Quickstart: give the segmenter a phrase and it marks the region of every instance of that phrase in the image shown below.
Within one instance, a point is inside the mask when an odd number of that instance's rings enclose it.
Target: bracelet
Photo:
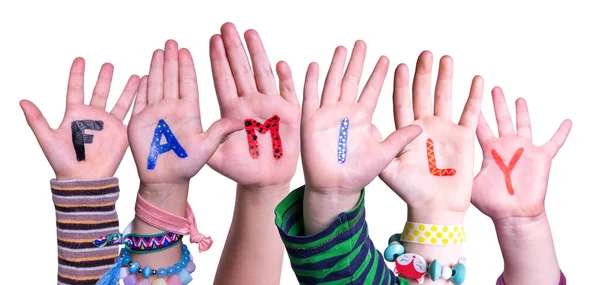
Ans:
[[[130,234],[116,233],[100,237],[93,242],[98,247],[103,247],[107,245],[124,244],[129,251],[138,254],[146,254],[164,250],[173,246],[181,242],[183,236],[179,234],[168,232],[157,233],[159,234],[150,235]]]
[[[388,241],[388,246],[384,252],[384,257],[387,262],[395,262],[395,273],[410,279],[416,279],[421,285],[423,282],[426,275],[434,281],[440,279],[445,280],[449,280],[455,285],[460,285],[466,280],[466,268],[463,262],[460,262],[450,267],[446,266],[443,266],[435,259],[428,265],[425,259],[420,255],[412,253],[406,253],[403,245],[402,244],[402,234],[393,234]]]
[[[411,222],[407,222],[404,228],[401,240],[403,242],[407,242],[432,245],[458,245],[464,243],[466,240],[464,229],[464,225],[441,225],[427,224]]]
[[[182,250],[182,257],[177,263],[167,268],[152,269],[148,266],[142,268],[138,262],[132,261],[129,250],[122,248],[120,255],[120,261],[121,269],[119,279],[123,280],[124,285],[133,285],[138,284],[139,279],[138,276],[147,279],[154,275],[160,278],[156,280],[151,285],[172,284],[179,284],[186,285],[192,281],[191,273],[195,270],[195,265],[192,260],[191,255],[186,245],[183,245]],[[167,280],[163,279],[168,276]]]

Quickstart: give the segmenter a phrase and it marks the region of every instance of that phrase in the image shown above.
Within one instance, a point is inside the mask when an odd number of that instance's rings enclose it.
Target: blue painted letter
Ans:
[[[156,165],[156,161],[159,155],[173,150],[177,156],[181,158],[185,158],[188,156],[186,152],[179,143],[174,135],[165,121],[160,119],[156,128],[154,136],[151,145],[150,153],[148,159],[148,164],[147,168],[150,170],[154,169]],[[161,145],[160,141],[164,134],[167,143]]]
[[[342,164],[343,163],[345,163],[347,156],[348,133],[349,125],[349,120],[348,118],[344,118],[340,126],[340,130],[338,140],[338,162]]]

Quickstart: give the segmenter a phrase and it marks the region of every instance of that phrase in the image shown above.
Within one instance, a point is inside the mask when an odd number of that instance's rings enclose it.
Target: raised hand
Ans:
[[[571,121],[565,120],[551,139],[542,146],[537,146],[532,143],[532,136],[531,125],[526,101],[521,98],[516,100],[516,133],[501,89],[497,87],[492,90],[492,95],[498,128],[499,138],[494,136],[484,117],[480,115],[476,134],[483,151],[483,160],[481,169],[474,180],[473,187],[472,202],[474,206],[494,220],[512,217],[521,218],[536,218],[545,212],[544,202],[552,159],[557,153],[566,140],[572,125]]]
[[[222,119],[214,123],[207,131],[203,130],[200,117],[198,88],[195,69],[191,53],[186,49],[179,50],[176,42],[171,40],[166,42],[164,51],[160,50],[155,51],[152,58],[149,75],[142,78],[137,98],[134,105],[133,115],[128,130],[128,136],[142,185],[163,184],[187,184],[190,178],[199,172],[213,154],[225,136],[242,128],[242,121],[230,119]]]
[[[210,167],[241,185],[253,188],[288,184],[295,173],[299,154],[300,108],[295,91],[290,68],[285,62],[279,62],[276,68],[279,80],[279,90],[277,90],[276,82],[258,32],[249,29],[244,35],[252,63],[251,68],[242,42],[234,25],[226,22],[221,28],[221,34],[214,35],[210,41],[210,58],[215,87],[220,107],[221,116],[241,122],[239,126],[245,128],[245,132],[238,132],[228,137],[209,162]]]
[[[140,80],[138,76],[132,75],[129,79],[122,94],[110,113],[105,110],[113,74],[113,66],[109,63],[104,64],[101,68],[89,105],[84,104],[84,75],[85,63],[83,58],[76,58],[71,66],[66,99],[66,109],[64,117],[59,127],[55,130],[51,128],[38,108],[31,102],[23,99],[20,103],[28,123],[37,139],[45,155],[52,167],[58,180],[87,179],[92,179],[112,177],[116,171],[124,155],[128,145],[127,138],[127,129],[123,121],[134,99]]]
[[[312,200],[311,196],[346,197],[360,193],[361,189],[373,180],[405,146],[421,133],[421,129],[416,126],[407,126],[390,134],[383,142],[378,129],[370,122],[388,69],[389,61],[386,57],[381,57],[375,67],[360,96],[357,101],[358,90],[366,53],[366,44],[357,40],[345,73],[346,50],[343,46],[336,49],[326,80],[319,105],[318,92],[318,67],[316,63],[310,64],[306,76],[302,114],[302,158],[306,183],[306,198]],[[320,221],[319,211],[305,210],[305,216],[307,231],[316,233],[331,221]],[[305,203],[305,208],[316,208],[313,202]],[[357,200],[353,198],[351,204],[346,206],[353,207]],[[345,203],[339,199],[335,204]],[[316,225],[310,220],[316,220]],[[333,217],[340,213],[336,212]]]
[[[477,75],[473,79],[469,96],[458,125],[452,121],[452,90],[453,60],[448,56],[442,57],[436,85],[433,106],[431,101],[432,54],[426,50],[418,57],[412,92],[412,107],[409,85],[409,74],[407,66],[401,63],[396,70],[394,88],[394,110],[396,127],[400,128],[413,124],[423,127],[423,133],[408,145],[403,150],[380,175],[383,181],[395,191],[409,205],[409,215],[422,214],[433,215],[438,210],[444,218],[452,219],[452,215],[461,222],[465,211],[469,208],[473,173],[473,152],[474,134],[481,105],[483,86],[483,79]]]

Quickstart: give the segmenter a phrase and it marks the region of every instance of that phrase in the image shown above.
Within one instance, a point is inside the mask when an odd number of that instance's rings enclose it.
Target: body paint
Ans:
[[[260,149],[257,137],[256,130],[261,134],[265,134],[266,132],[270,132],[271,136],[272,143],[273,155],[275,159],[279,159],[282,157],[283,153],[281,138],[279,134],[279,123],[280,119],[276,114],[262,124],[253,119],[245,119],[245,129],[247,136],[248,143],[250,156],[255,159],[258,159],[260,155]]]
[[[346,159],[348,138],[349,118],[344,118],[341,124],[339,133],[338,142],[338,162],[341,163],[345,163]]]
[[[507,188],[509,194],[514,196],[514,189],[512,185],[511,177],[511,173],[522,154],[524,150],[521,146],[514,154],[509,163],[508,168],[504,163],[502,159],[494,148],[491,152],[496,163],[503,173],[504,175]]]
[[[77,160],[81,161],[85,160],[85,149],[84,144],[91,144],[93,141],[93,134],[86,134],[84,130],[89,129],[95,131],[99,131],[103,130],[103,121],[91,120],[77,120],[72,122],[71,126],[72,134],[72,139],[74,148],[76,155]]]
[[[456,174],[456,170],[451,168],[447,168],[443,169],[437,168],[436,164],[436,160],[434,150],[434,144],[431,138],[428,138],[426,146],[427,152],[427,157],[429,166],[429,170],[432,175],[437,176],[452,176]]]
[[[147,169],[151,170],[156,167],[156,161],[159,155],[170,151],[174,151],[177,156],[181,158],[185,158],[188,156],[186,152],[179,143],[175,136],[172,132],[170,128],[165,121],[161,119],[158,123],[152,140],[150,152],[148,158],[148,164]],[[161,145],[160,142],[163,135],[165,135],[166,143]]]

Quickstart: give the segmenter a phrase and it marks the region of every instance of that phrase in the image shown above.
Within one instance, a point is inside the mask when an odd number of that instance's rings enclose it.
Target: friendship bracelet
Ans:
[[[194,214],[189,203],[187,205],[185,218],[169,213],[152,205],[141,197],[138,192],[135,211],[136,216],[145,222],[155,227],[166,231],[183,235],[190,234],[190,241],[193,243],[198,243],[198,248],[200,252],[206,251],[211,247],[213,242],[211,238],[200,233],[197,229],[197,227]]]
[[[399,241],[406,242],[433,245],[459,245],[465,242],[466,238],[464,229],[464,225],[441,225],[427,224],[411,222],[407,222],[404,228],[401,240]]]
[[[179,234],[168,232],[157,233],[159,234],[150,235],[128,234],[117,233],[101,237],[95,240],[94,242],[97,247],[103,247],[107,245],[122,244],[131,252],[138,254],[146,254],[164,250],[173,246],[180,242],[183,236]]]
[[[132,261],[130,253],[127,249],[122,249],[120,256],[121,273],[118,278],[123,280],[124,285],[133,285],[140,284],[138,276],[147,279],[153,276],[160,278],[152,282],[152,285],[164,285],[179,284],[186,285],[192,281],[191,273],[196,269],[195,264],[193,263],[191,255],[186,245],[183,245],[182,250],[182,258],[176,263],[174,265],[167,268],[152,269],[148,266],[142,268],[139,263]],[[144,280],[149,284],[148,280]],[[163,279],[168,276],[168,279]]]
[[[434,281],[440,279],[445,280],[449,280],[455,285],[462,285],[466,278],[466,268],[463,261],[451,266],[443,266],[435,259],[428,265],[425,258],[417,254],[409,253],[405,253],[405,249],[401,242],[402,242],[402,234],[393,234],[388,241],[388,246],[384,252],[384,257],[386,261],[395,263],[395,273],[410,279],[416,279],[421,285],[424,281],[426,275]],[[402,282],[399,277],[398,282]]]

